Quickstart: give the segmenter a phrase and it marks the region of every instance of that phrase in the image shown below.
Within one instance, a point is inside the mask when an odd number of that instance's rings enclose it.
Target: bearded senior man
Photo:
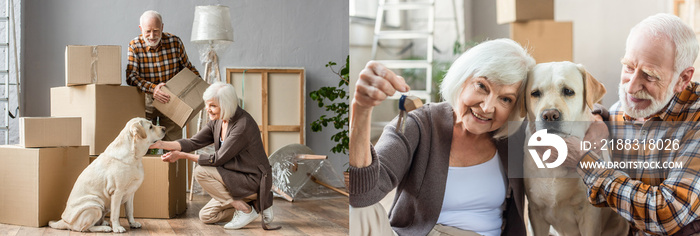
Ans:
[[[625,54],[621,61],[622,67],[619,89],[619,101],[612,106],[609,113],[602,116],[609,120],[609,134],[605,125],[597,124],[591,126],[584,139],[598,145],[596,151],[581,150],[579,141],[567,138],[569,154],[563,166],[576,168],[588,188],[589,202],[600,207],[610,207],[630,223],[630,235],[693,235],[700,232],[700,221],[696,221],[700,208],[700,134],[699,130],[700,110],[700,84],[691,81],[695,68],[692,66],[698,54],[698,44],[694,31],[677,17],[669,14],[657,14],[647,18],[632,28],[627,38]],[[600,147],[611,151],[613,162],[631,164],[623,168],[591,167],[596,164],[606,163],[600,156]],[[640,165],[640,163],[662,163],[663,168],[653,165]],[[662,140],[662,147],[650,144]],[[678,163],[681,167],[670,165]]]
[[[161,125],[166,127],[166,135],[163,141],[173,141],[182,138],[182,129],[177,124],[154,108],[152,104],[154,99],[162,103],[169,102],[170,97],[165,93],[161,89],[169,79],[173,77],[183,69],[187,68],[199,76],[199,73],[189,61],[183,44],[180,38],[169,33],[163,32],[163,25],[162,16],[156,11],[149,10],[143,13],[140,18],[140,26],[141,34],[129,42],[128,53],[128,62],[126,70],[127,84],[137,87],[146,94],[146,118],[155,122],[157,117]]]

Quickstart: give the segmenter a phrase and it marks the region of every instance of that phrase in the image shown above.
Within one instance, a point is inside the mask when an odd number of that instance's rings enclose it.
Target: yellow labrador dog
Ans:
[[[524,174],[525,190],[529,204],[529,217],[535,236],[549,235],[550,225],[561,235],[582,235],[586,236],[611,235],[627,235],[628,225],[624,219],[608,208],[596,208],[587,201],[587,189],[575,170],[563,167],[549,168],[541,168],[543,163],[536,163],[529,151],[529,147],[525,144]],[[529,74],[525,94],[525,110],[528,122],[526,141],[533,135],[542,135],[540,130],[547,129],[546,133],[554,134],[562,136],[571,135],[583,138],[588,127],[594,120],[591,110],[594,104],[601,100],[606,91],[603,85],[592,77],[581,65],[570,62],[554,62],[537,64]]]
[[[133,219],[133,195],[143,182],[144,174],[142,159],[151,144],[163,138],[165,134],[165,128],[161,126],[156,126],[144,118],[132,118],[117,137],[79,176],[74,185],[61,218],[59,221],[51,221],[48,226],[58,229],[67,229],[75,231],[106,232],[112,232],[121,233],[127,230],[119,224],[120,206],[126,202],[125,210],[131,228],[138,228],[142,226]],[[110,218],[111,226],[102,220],[111,208],[112,212]]]

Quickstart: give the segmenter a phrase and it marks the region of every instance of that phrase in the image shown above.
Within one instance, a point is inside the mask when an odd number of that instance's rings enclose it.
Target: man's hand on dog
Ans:
[[[596,121],[591,124],[584,137],[584,140],[590,142],[592,146],[590,150],[594,151],[596,153],[600,154],[602,144],[600,140],[608,139],[609,132],[606,124],[602,120],[600,116],[596,116]],[[563,138],[567,146],[567,155],[566,159],[561,166],[572,168],[576,168],[583,156],[588,150],[581,150],[581,140],[577,137],[573,136],[569,136]],[[557,160],[558,153],[556,149],[552,148],[550,158],[544,161],[546,163],[552,163]],[[551,147],[537,147],[538,153],[543,153]]]

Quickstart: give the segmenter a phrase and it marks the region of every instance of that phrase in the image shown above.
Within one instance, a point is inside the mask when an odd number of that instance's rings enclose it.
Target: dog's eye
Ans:
[[[530,97],[534,97],[537,98],[541,96],[541,94],[539,90],[534,90],[536,91],[532,91],[530,95],[532,96]]]
[[[562,88],[562,94],[566,96],[573,96],[575,94],[574,91],[568,88],[564,88],[563,90]]]

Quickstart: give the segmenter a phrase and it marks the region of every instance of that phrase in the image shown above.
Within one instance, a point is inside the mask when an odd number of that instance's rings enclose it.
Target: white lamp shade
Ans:
[[[228,6],[196,6],[195,11],[191,37],[191,41],[197,43],[210,43],[233,42],[233,32],[230,14]]]

